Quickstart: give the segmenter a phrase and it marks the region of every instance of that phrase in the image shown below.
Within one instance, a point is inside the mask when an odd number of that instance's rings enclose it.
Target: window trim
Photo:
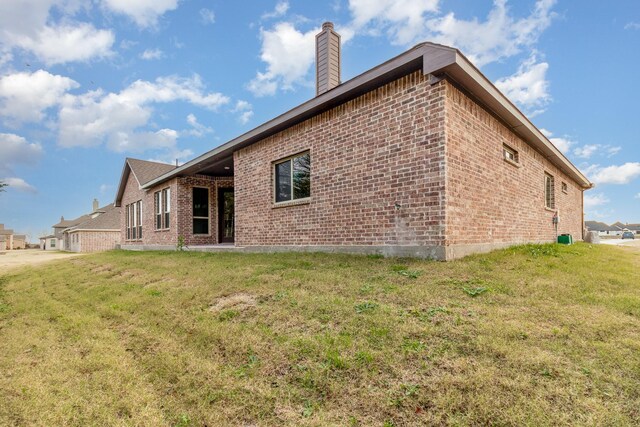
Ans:
[[[286,157],[277,160],[272,162],[272,198],[273,206],[275,207],[294,206],[300,204],[305,204],[309,203],[312,197],[311,194],[311,187],[309,192],[310,194],[308,197],[293,199],[293,173],[294,175],[293,159],[308,154],[311,159],[311,150],[307,149]],[[291,200],[277,201],[277,190],[276,186],[277,180],[277,165],[287,162],[287,161],[291,161],[290,174]],[[311,169],[310,171],[310,186],[311,184]]]
[[[170,230],[170,202],[171,196],[170,191],[170,187],[167,187],[154,192],[154,231],[165,231]]]
[[[545,171],[544,176],[544,204],[545,208],[551,210],[556,211],[555,184],[555,177],[551,174]]]
[[[126,241],[142,241],[142,202],[143,201],[139,200],[128,204],[125,207],[125,215]]]
[[[568,184],[564,181],[562,181],[561,184],[561,189],[564,194],[568,194]]]
[[[520,167],[520,163],[519,154],[517,150],[506,144],[503,144],[502,147],[503,148],[502,152],[503,160],[508,163],[515,166]],[[506,153],[511,153],[513,157],[513,159],[509,158]]]
[[[212,215],[211,208],[211,190],[209,187],[201,186],[192,186],[191,189],[191,234],[194,236],[200,236],[207,237],[211,236],[211,227],[212,223],[211,219]],[[197,188],[206,189],[208,198],[207,209],[208,216],[206,217],[194,216],[194,205],[193,190]],[[193,221],[195,219],[207,219],[207,228],[208,232],[206,234],[202,233],[195,233]]]

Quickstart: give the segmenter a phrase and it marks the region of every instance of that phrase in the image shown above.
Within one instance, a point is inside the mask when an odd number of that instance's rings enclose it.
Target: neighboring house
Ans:
[[[119,224],[114,221],[113,217],[119,217],[120,208],[115,208],[113,204],[100,208],[98,200],[94,199],[91,213],[83,215],[71,220],[65,220],[63,216],[58,224],[53,225],[54,234],[40,237],[40,248],[44,250],[63,250],[79,252],[90,252],[113,249],[120,243],[120,233]],[[98,220],[104,215],[108,216],[102,220]]]
[[[588,231],[597,231],[600,236],[620,236],[627,231],[631,231],[635,234],[640,234],[640,224],[624,224],[619,221],[610,225],[608,225],[602,222],[592,221],[585,221],[585,225]]]
[[[611,225],[623,231],[631,231],[635,234],[640,234],[640,224],[630,224],[628,223],[624,224],[619,221]]]
[[[5,228],[4,224],[0,224],[0,251],[23,249],[27,248],[26,247],[26,235],[15,234],[13,230]]]
[[[340,39],[328,22],[316,39],[317,71],[317,97],[180,166],[146,164],[152,172],[141,178],[134,159],[126,160],[115,204],[122,207],[122,247],[126,249],[155,249],[175,246],[179,241],[192,247],[225,244],[251,251],[307,250],[370,253],[450,259],[520,243],[555,241],[557,233],[571,233],[576,241],[583,238],[583,192],[593,184],[457,49],[426,42],[344,83],[340,83]]]
[[[27,235],[19,235],[15,234],[17,235],[13,235],[13,249],[25,249],[27,245],[26,236]]]
[[[39,238],[40,242],[40,249],[43,250],[49,251],[60,250],[58,246],[59,242],[58,238],[54,235],[56,234],[50,234],[52,235],[43,236]]]
[[[585,226],[588,231],[596,231],[601,236],[606,236],[613,232],[618,230],[616,228],[606,224],[606,223],[595,221],[585,221]]]
[[[92,217],[76,226],[68,228],[63,232],[65,242],[69,242],[66,247],[68,251],[77,252],[95,252],[115,249],[121,240],[120,225],[120,208],[116,208],[113,204],[111,204],[99,209],[101,214]]]

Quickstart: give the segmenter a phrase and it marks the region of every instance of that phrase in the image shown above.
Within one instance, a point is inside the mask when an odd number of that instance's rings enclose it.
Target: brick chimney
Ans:
[[[338,86],[341,82],[340,78],[341,56],[340,35],[334,31],[333,23],[329,22],[325,22],[322,26],[322,31],[316,35],[316,95],[318,96]]]
[[[96,212],[99,208],[99,204],[98,200],[94,198],[93,203],[93,208],[92,212]]]

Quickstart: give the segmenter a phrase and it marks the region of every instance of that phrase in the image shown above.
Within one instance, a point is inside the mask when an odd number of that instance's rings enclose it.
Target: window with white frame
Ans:
[[[551,209],[555,209],[555,188],[554,177],[546,172],[545,175],[545,207]]]
[[[170,188],[167,188],[160,191],[154,193],[155,221],[155,230],[170,229]]]
[[[510,147],[505,144],[504,146],[503,144],[503,155],[505,160],[512,163],[518,163],[519,161],[519,157],[518,152],[514,149]]]
[[[311,194],[310,179],[311,181],[310,166],[310,152],[305,152],[278,161],[274,163],[274,168],[275,202],[278,203],[310,198]]]
[[[125,206],[126,236],[127,240],[138,240],[142,238],[142,222],[141,201],[138,201]]]

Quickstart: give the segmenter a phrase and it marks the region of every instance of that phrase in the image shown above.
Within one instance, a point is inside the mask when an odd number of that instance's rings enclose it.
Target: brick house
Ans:
[[[66,250],[73,252],[96,252],[115,249],[121,242],[120,221],[120,208],[115,207],[113,203],[97,210],[101,214],[97,215],[90,215],[88,220],[82,222],[63,231]]]
[[[520,243],[554,241],[558,233],[570,233],[577,241],[583,237],[583,192],[593,184],[457,49],[426,42],[344,83],[340,82],[340,37],[327,22],[317,37],[317,97],[178,167],[165,165],[166,171],[146,181],[123,174],[116,204],[124,206],[122,219],[123,249],[149,249],[174,247],[181,235],[188,246],[231,244],[238,250],[255,251],[307,250],[368,253],[450,259]],[[124,169],[132,169],[128,159]]]
[[[0,251],[23,249],[27,248],[26,247],[26,235],[15,234],[14,230],[5,228],[4,224],[0,224]]]
[[[93,252],[114,249],[120,242],[120,226],[119,221],[120,209],[111,204],[100,208],[98,200],[94,198],[91,212],[70,220],[61,217],[60,221],[52,226],[54,233],[40,238],[40,249],[45,250],[63,250],[75,252]]]

